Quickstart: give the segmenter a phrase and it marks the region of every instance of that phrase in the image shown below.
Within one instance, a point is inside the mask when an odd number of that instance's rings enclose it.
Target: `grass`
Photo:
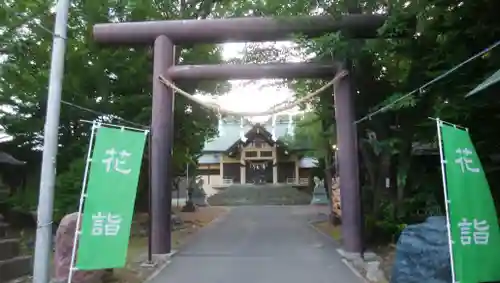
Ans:
[[[328,235],[335,240],[340,242],[342,238],[341,231],[341,227],[332,225],[329,221],[321,221],[323,222],[318,222],[313,224],[317,229]]]
[[[386,278],[390,278],[391,274],[392,266],[394,261],[395,255],[396,246],[393,244],[377,247],[374,248],[374,252],[381,257],[382,261],[381,262],[381,267],[383,271]],[[316,228],[325,234],[337,241],[340,242],[342,241],[341,226],[336,226],[332,225],[329,221],[322,221],[313,224]],[[382,280],[376,283],[388,283],[388,280]]]

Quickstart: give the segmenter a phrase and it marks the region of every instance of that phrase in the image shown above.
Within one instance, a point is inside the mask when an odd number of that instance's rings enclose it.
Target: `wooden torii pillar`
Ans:
[[[256,42],[292,39],[294,35],[301,34],[311,37],[320,36],[328,32],[344,31],[355,38],[373,38],[377,36],[377,30],[385,23],[386,17],[381,15],[350,15],[337,19],[327,16],[276,18],[244,18],[158,21],[96,24],[93,29],[94,38],[98,43],[125,45],[154,45],[153,92],[152,123],[151,127],[152,141],[152,209],[152,253],[157,254],[165,254],[171,252],[171,196],[173,132],[174,128],[173,115],[174,97],[172,89],[165,86],[158,79],[161,74],[168,80],[231,79],[296,78],[319,78],[332,79],[341,68],[339,64],[288,63],[278,64],[222,65],[174,66],[174,46],[184,44],[238,42]],[[353,98],[348,75],[337,84],[335,93],[337,132],[339,147],[339,164],[340,170],[343,224],[342,228],[344,249],[349,252],[360,253],[363,248],[362,233],[360,191],[358,179],[358,155],[354,119]]]

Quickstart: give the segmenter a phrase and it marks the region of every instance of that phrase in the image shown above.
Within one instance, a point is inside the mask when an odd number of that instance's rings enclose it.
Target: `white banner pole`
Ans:
[[[96,129],[100,127],[100,124],[94,122],[92,125],[91,133],[87,155],[86,162],[82,184],[82,188],[80,198],[77,219],[76,226],[74,236],[72,251],[68,277],[68,283],[71,283],[73,275],[77,268],[74,267],[77,250],[78,239],[80,232],[81,215],[83,208],[84,200],[86,196],[86,189],[89,166],[91,162],[91,157]]]
[[[445,203],[446,219],[448,239],[448,243],[450,256],[451,269],[452,281],[454,283],[456,282],[456,278],[455,273],[453,255],[453,250],[452,246],[453,244],[451,232],[451,228],[449,210],[449,204],[450,202],[448,198],[447,187],[446,176],[445,165],[446,161],[444,158],[444,154],[442,142],[441,128],[442,122],[439,118],[436,119],[437,129],[438,141],[440,157],[441,168],[442,174],[442,179],[444,194]]]

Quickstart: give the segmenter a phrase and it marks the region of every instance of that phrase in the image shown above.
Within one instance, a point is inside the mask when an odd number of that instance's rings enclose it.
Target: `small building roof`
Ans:
[[[1,151],[0,152],[0,164],[19,165],[23,165],[27,163],[25,161],[21,161],[15,158],[11,155],[5,152]]]
[[[240,139],[242,130],[245,135],[256,126],[260,126],[270,133],[273,133],[272,119],[270,119],[264,123],[252,124],[247,121],[244,124],[242,129],[241,124],[239,119],[231,118],[227,118],[223,123],[218,136],[206,142],[203,151],[203,155],[198,159],[199,164],[208,164],[219,163],[221,158],[220,153],[227,151],[229,149]],[[282,142],[284,141],[285,137],[293,135],[293,131],[295,127],[295,121],[292,119],[292,125],[289,124],[289,117],[286,115],[277,117],[275,126],[274,127],[274,133],[277,139]]]
[[[212,164],[219,163],[221,158],[220,154],[216,153],[207,153],[209,154],[204,154],[199,158],[198,163],[201,164]]]
[[[500,82],[500,69],[498,70],[485,80],[482,82],[466,95],[465,97],[468,97],[476,94],[483,91],[484,90],[491,87],[491,86],[495,85]]]
[[[240,139],[241,126],[238,124],[224,124],[222,127],[218,136],[211,140],[207,141],[203,150],[205,152],[221,152],[225,151],[233,145],[236,141]],[[274,127],[275,134],[278,140],[282,140],[288,135],[294,134],[289,132],[288,124],[276,124],[275,129]],[[272,133],[273,129],[272,125],[262,124],[261,126],[267,130],[268,132]],[[253,128],[253,125],[243,125],[243,131],[245,134]]]
[[[206,142],[203,150],[203,154],[198,161],[199,164],[210,164],[219,163],[221,158],[220,153],[225,152],[239,140],[241,136],[241,120],[233,117],[229,117],[224,120],[218,136]],[[287,136],[292,136],[295,128],[296,119],[292,117],[292,121],[290,126],[290,116],[286,115],[278,115],[276,118],[276,123],[273,130],[272,122],[272,118],[263,123],[255,124],[255,125],[246,121],[243,126],[243,131],[245,135],[256,126],[260,126],[270,133],[274,133],[278,141],[283,142]],[[317,166],[317,159],[310,157],[305,157],[300,160],[300,168],[312,168]],[[308,147],[304,145],[302,149],[306,149]],[[302,148],[294,148],[299,150]]]

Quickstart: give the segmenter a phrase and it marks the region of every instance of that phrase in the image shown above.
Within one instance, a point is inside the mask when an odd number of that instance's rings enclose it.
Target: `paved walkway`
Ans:
[[[156,277],[153,283],[303,283],[311,282],[318,283],[362,283],[361,279],[354,275],[350,269],[341,262],[341,258],[336,251],[337,245],[307,225],[307,220],[310,215],[310,209],[306,206],[246,206],[232,208],[228,215],[204,229],[194,237],[188,245],[172,258],[171,264]]]

